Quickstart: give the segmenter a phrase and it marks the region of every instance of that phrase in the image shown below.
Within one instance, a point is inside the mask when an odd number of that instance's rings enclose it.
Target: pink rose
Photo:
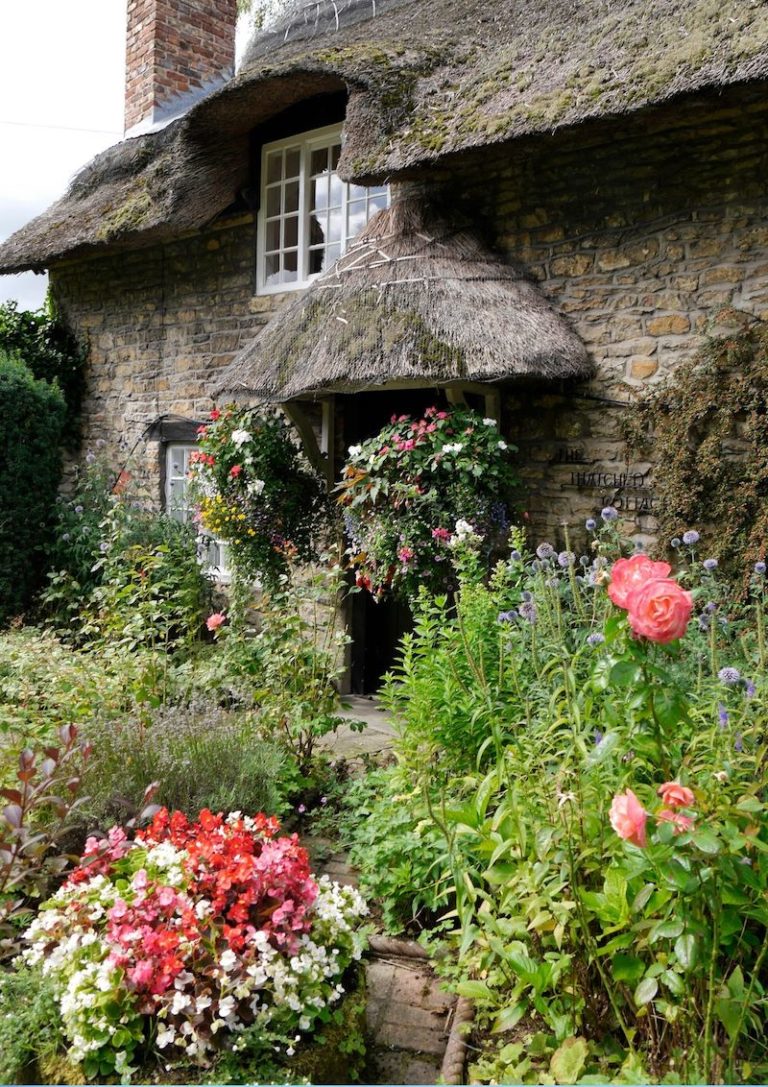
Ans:
[[[670,781],[661,785],[658,790],[658,794],[661,798],[665,806],[672,808],[688,808],[694,805],[695,799],[693,792],[687,787],[683,786],[679,782]]]
[[[658,822],[669,822],[673,823],[677,834],[685,832],[689,830],[693,827],[694,823],[693,819],[679,812],[666,809],[663,809],[657,813],[656,818]]]
[[[652,579],[667,578],[671,571],[670,565],[664,562],[654,562],[643,554],[637,554],[628,559],[621,559],[615,562],[611,570],[611,579],[608,589],[608,594],[613,603],[625,610],[628,606],[627,600],[630,592]]]
[[[682,589],[674,580],[667,578],[655,578],[630,591],[627,598],[628,617],[630,626],[634,634],[658,643],[665,644],[680,638],[685,634],[693,607],[693,599],[690,593]]]
[[[611,824],[616,833],[622,838],[638,846],[643,847],[647,845],[646,830],[647,813],[643,808],[635,794],[631,789],[627,789],[626,793],[616,795],[613,800],[609,815]]]
[[[206,620],[206,626],[209,631],[214,632],[226,622],[226,616],[222,613],[212,613]]]

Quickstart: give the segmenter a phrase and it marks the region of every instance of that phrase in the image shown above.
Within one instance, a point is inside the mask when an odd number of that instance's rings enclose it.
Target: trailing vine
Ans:
[[[764,559],[768,527],[768,322],[753,320],[747,325],[743,316],[730,309],[718,315],[721,322],[726,318],[735,330],[731,333],[711,339],[691,358],[676,368],[671,379],[634,408],[626,422],[626,436],[631,452],[651,455],[654,462],[653,476],[658,500],[659,535],[667,542],[694,524],[702,528],[702,547],[719,560],[720,568],[733,582],[746,581],[753,562]]]

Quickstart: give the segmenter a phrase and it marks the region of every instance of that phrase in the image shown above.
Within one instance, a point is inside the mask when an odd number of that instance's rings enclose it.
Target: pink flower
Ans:
[[[608,587],[608,594],[613,603],[625,610],[628,606],[627,600],[630,592],[652,579],[659,578],[667,578],[671,571],[671,567],[666,562],[654,562],[643,554],[637,554],[628,559],[621,559],[615,562],[611,570],[611,581]]]
[[[215,422],[220,418],[221,412],[217,409],[213,409],[210,413],[210,419]]]
[[[226,616],[222,613],[212,613],[206,620],[206,626],[209,631],[214,632],[226,622]]]
[[[645,582],[643,585],[630,591],[627,597],[627,604],[629,624],[634,634],[664,645],[680,638],[685,634],[693,607],[692,594],[684,590],[672,579],[664,578],[657,578]]]
[[[687,787],[683,786],[679,782],[670,781],[661,785],[658,790],[658,794],[666,806],[670,808],[688,808],[694,805],[695,799],[693,792]]]
[[[148,876],[146,870],[142,868],[137,871],[133,877],[132,882],[132,887],[136,890],[145,890],[148,885]]]
[[[612,827],[620,837],[640,847],[645,847],[647,843],[646,832],[647,813],[632,790],[628,788],[625,794],[616,794],[612,803],[609,816]]]
[[[657,813],[656,818],[658,822],[669,822],[673,823],[677,834],[686,832],[692,828],[694,824],[693,818],[686,816],[680,812],[667,809],[663,809]]]
[[[238,464],[231,467],[229,474],[233,478],[237,478],[242,472],[242,466]]]
[[[414,557],[414,553],[412,549],[408,547],[402,547],[398,552],[398,557],[401,562],[405,564],[409,562]]]
[[[446,541],[450,539],[452,534],[451,534],[450,530],[440,527],[439,527],[432,530],[432,538],[442,541]]]
[[[152,979],[154,970],[153,963],[148,960],[140,960],[137,964],[128,971],[128,977],[132,984],[137,988],[142,988],[147,986]]]

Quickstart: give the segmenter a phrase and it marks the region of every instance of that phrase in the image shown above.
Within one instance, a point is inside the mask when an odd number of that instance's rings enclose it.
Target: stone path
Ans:
[[[395,733],[395,727],[388,715],[380,706],[375,698],[367,696],[345,695],[343,699],[344,708],[339,712],[342,717],[365,722],[366,728],[361,732],[357,732],[346,726],[341,726],[335,734],[331,734],[324,739],[324,746],[335,755],[352,760],[385,752],[391,749]]]

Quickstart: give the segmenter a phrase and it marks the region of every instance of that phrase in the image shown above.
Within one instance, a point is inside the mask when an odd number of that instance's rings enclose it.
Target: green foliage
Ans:
[[[371,592],[378,599],[390,591],[412,599],[421,587],[443,592],[456,586],[449,550],[459,539],[471,537],[490,559],[504,539],[508,524],[506,504],[517,481],[506,456],[511,448],[500,437],[496,423],[468,409],[454,408],[450,413],[430,408],[418,422],[401,415],[364,444],[352,448],[338,488],[350,545],[348,553],[358,586]]]
[[[768,323],[755,322],[745,329],[736,321],[732,334],[710,340],[694,357],[675,368],[674,377],[637,406],[626,427],[630,446],[643,454],[653,448],[654,484],[659,502],[659,521],[661,538],[671,539],[693,524],[700,524],[710,554],[719,559],[724,570],[744,587],[743,562],[764,558],[768,519]],[[737,316],[726,310],[721,319]]]
[[[25,366],[0,352],[0,415],[4,421],[0,433],[0,548],[3,558],[0,574],[0,626],[28,609],[42,578],[46,543],[49,534],[53,508],[61,473],[60,446],[65,409],[62,396],[57,388],[35,378]]]
[[[229,544],[235,564],[243,574],[275,588],[293,560],[308,562],[317,557],[319,542],[328,525],[328,507],[325,483],[305,462],[290,427],[282,415],[249,408],[229,407],[211,412],[211,422],[200,432],[199,450],[191,456],[191,493],[199,503],[203,527]]]
[[[19,311],[16,303],[11,301],[0,305],[0,353],[16,358],[23,362],[37,379],[59,387],[63,395],[66,407],[63,435],[66,444],[71,448],[76,448],[79,438],[79,413],[85,385],[84,371],[85,353],[65,324],[53,312],[49,303],[38,311]]]
[[[8,1084],[40,1081],[39,1062],[44,1062],[57,1050],[62,1028],[59,1007],[51,981],[43,976],[39,970],[19,965],[14,971],[0,972],[0,1082]]]
[[[279,815],[284,807],[284,775],[287,755],[276,745],[263,740],[253,714],[228,712],[212,704],[168,705],[145,714],[129,716],[117,722],[93,723],[86,732],[94,750],[85,776],[83,791],[87,799],[76,821],[107,828],[116,823],[123,824],[140,810],[146,788],[153,782],[159,783],[153,799],[170,810],[181,810],[192,819],[205,807],[214,812],[241,811],[248,816],[261,811]]]

